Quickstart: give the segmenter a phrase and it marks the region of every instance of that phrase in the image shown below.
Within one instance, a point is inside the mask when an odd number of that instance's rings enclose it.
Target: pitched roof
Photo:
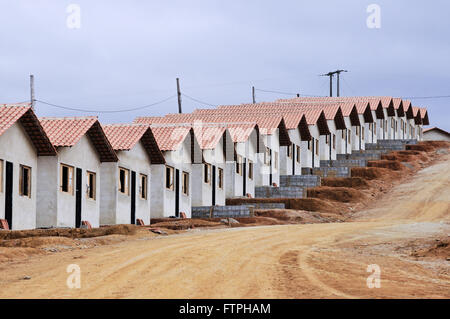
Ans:
[[[419,111],[423,124],[424,125],[429,125],[429,121],[427,109],[425,108],[420,108]]]
[[[376,110],[379,104],[384,108],[388,109],[389,115],[394,111],[392,100],[392,97],[384,96],[353,96],[351,97],[299,97],[291,99],[280,99],[276,101],[281,102],[300,102],[315,101],[338,102],[361,101],[366,101],[370,102],[371,108],[372,110]]]
[[[259,130],[259,129],[255,122],[249,121],[242,121],[242,117],[218,116],[211,116],[200,114],[198,114],[194,113],[173,114],[168,114],[164,117],[140,117],[135,119],[135,122],[140,123],[148,123],[152,124],[159,123],[165,124],[174,123],[187,123],[193,125],[197,123],[203,123],[204,125],[215,124],[223,125],[229,132],[233,141],[234,142],[238,143],[247,141],[253,130]]]
[[[232,105],[227,105],[219,106],[218,109],[198,109],[193,113],[208,114],[211,116],[220,116],[256,119],[260,117],[269,117],[274,115],[281,116],[285,119],[290,114],[297,114],[297,116],[304,116],[306,121],[307,125],[316,125],[320,124],[319,130],[324,134],[330,134],[325,132],[329,132],[325,117],[323,110],[316,108],[300,108],[298,104],[288,104],[269,102],[261,102],[263,103]],[[288,128],[287,122],[285,126],[289,129],[293,129],[292,122],[291,121]],[[310,136],[310,134],[305,132],[305,136],[301,138],[306,138],[306,135]]]
[[[151,126],[153,134],[160,150],[163,151],[177,151],[193,128],[189,125],[190,126],[180,125],[158,124],[152,124]]]
[[[450,136],[450,133],[438,127],[430,127],[432,128],[427,128],[423,130],[423,134],[424,133],[432,131],[437,131],[443,134]]]
[[[141,124],[109,124],[103,126],[104,131],[114,150],[117,151],[130,151],[140,140],[143,145],[147,153],[152,164],[162,164],[166,162],[158,146],[151,129],[149,125]]]
[[[422,118],[420,112],[420,108],[418,107],[413,106],[412,108],[415,124],[419,125],[422,124]]]
[[[96,116],[90,116],[86,117],[67,117],[59,118],[45,117],[40,119],[41,123],[51,142],[56,147],[71,147],[77,144],[84,135],[87,135],[91,140],[98,153],[101,162],[116,162],[118,159]]]
[[[36,150],[38,156],[47,156],[56,155],[56,151],[54,147],[51,143],[42,126],[32,109],[30,103],[22,103],[20,104],[4,104],[0,105],[0,136],[4,133],[13,125],[17,122],[20,123],[30,138]]]

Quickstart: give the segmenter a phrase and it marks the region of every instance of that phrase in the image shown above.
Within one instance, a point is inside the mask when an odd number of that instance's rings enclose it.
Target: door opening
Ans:
[[[180,190],[179,175],[179,171],[177,168],[175,171],[175,216],[178,217],[179,217],[180,209],[179,210],[180,205],[179,200],[180,202]]]
[[[75,209],[76,209],[75,214],[75,227],[80,229],[81,225],[81,220],[82,200],[82,169],[80,168],[76,168],[76,199],[75,197],[76,202]]]
[[[132,171],[131,174],[131,224],[135,224],[136,222],[136,172]]]
[[[9,162],[6,162],[5,191],[5,218],[8,223],[10,231],[11,230],[13,229],[12,223],[13,213],[13,198],[12,194],[13,190],[13,163]]]

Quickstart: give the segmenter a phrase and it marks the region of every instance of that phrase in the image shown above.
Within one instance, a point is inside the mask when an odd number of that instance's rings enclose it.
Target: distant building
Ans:
[[[444,130],[437,127],[431,127],[433,128],[428,128],[423,130],[423,140],[434,141],[450,141],[450,133]]]

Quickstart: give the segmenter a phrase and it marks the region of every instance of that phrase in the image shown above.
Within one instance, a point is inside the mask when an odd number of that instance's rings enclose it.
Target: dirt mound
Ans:
[[[89,229],[71,228],[61,228],[43,229],[12,231],[0,231],[0,240],[4,240],[24,238],[33,237],[57,237],[80,238],[86,238],[103,236],[115,234],[126,235],[130,235],[135,234],[139,226],[131,225],[115,225],[111,226],[107,226],[98,228]]]
[[[450,260],[450,239],[438,239],[435,244],[431,247],[426,248],[418,250],[415,251],[411,253],[412,256],[417,257],[429,257],[442,258],[448,260]]]
[[[71,247],[75,245],[73,239],[65,237],[29,237],[25,238],[21,238],[8,240],[4,240],[0,241],[0,247],[22,247],[37,248],[51,246],[51,245],[56,246],[66,246]]]
[[[399,160],[377,160],[375,161],[368,161],[367,166],[370,167],[375,167],[386,168],[392,170],[399,171],[403,169],[404,169],[404,167]]]
[[[12,247],[0,247],[0,263],[5,262],[26,258],[34,255],[45,254],[45,251],[41,249],[34,248]]]
[[[254,216],[256,217],[250,217],[234,218],[242,225],[236,224],[232,225],[235,227],[244,226],[272,225],[278,225],[287,224],[287,222],[284,222],[278,219],[270,217],[258,216]]]
[[[210,221],[203,219],[175,219],[166,218],[162,219],[156,219],[152,220],[151,227],[164,228],[175,230],[181,230],[194,228],[199,227],[210,227],[219,226],[223,225],[220,222]]]
[[[421,141],[423,142],[419,142],[418,145],[423,145],[431,147],[434,149],[443,148],[450,148],[450,142],[446,141]]]
[[[360,201],[366,196],[362,193],[356,189],[347,187],[334,187],[322,186],[320,187],[308,188],[307,193],[308,197],[324,199],[347,203],[352,202],[356,202]]]
[[[348,178],[344,177],[325,177],[327,178],[322,178],[321,181],[322,186],[335,187],[344,187],[359,188],[363,188],[368,187],[368,184],[366,180],[360,177],[352,177]]]
[[[226,200],[226,205],[237,205],[257,203],[284,203],[286,209],[299,210],[303,210],[311,212],[315,212],[328,213],[340,215],[345,213],[348,211],[347,207],[335,202],[331,203],[325,200],[317,198],[231,198]]]
[[[264,210],[255,210],[255,215],[265,217],[275,218],[275,219],[286,222],[290,224],[320,223],[325,222],[330,222],[335,221],[334,219],[330,220],[317,213],[308,211],[301,210],[279,209],[268,209]]]
[[[393,171],[389,169],[380,167],[355,167],[351,169],[351,176],[354,177],[360,177],[367,180],[381,179],[384,178],[388,179],[397,178],[399,173],[400,172]]]
[[[397,161],[404,162],[427,162],[429,159],[425,152],[412,150],[413,151],[397,151],[382,155],[381,158],[383,160]]]
[[[414,145],[406,145],[406,150],[414,150],[419,151],[430,152],[434,150],[435,148],[434,146],[427,144],[418,144]]]

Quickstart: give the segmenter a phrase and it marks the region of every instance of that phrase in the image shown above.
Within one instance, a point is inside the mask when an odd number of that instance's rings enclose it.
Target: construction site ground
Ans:
[[[323,180],[322,186],[308,190],[308,199],[283,199],[287,210],[256,210],[254,217],[224,221],[218,218],[199,220],[173,220],[169,219],[153,220],[151,226],[120,225],[95,229],[60,229],[17,231],[0,231],[0,298],[450,298],[450,149],[448,143],[422,143],[405,151],[394,152],[364,168],[352,169],[352,179],[329,178]],[[81,288],[69,288],[67,267],[73,264],[78,265],[81,272]],[[380,288],[369,288],[367,282],[369,265],[376,265],[380,271]],[[259,201],[275,201],[270,199],[232,199],[228,204]]]

